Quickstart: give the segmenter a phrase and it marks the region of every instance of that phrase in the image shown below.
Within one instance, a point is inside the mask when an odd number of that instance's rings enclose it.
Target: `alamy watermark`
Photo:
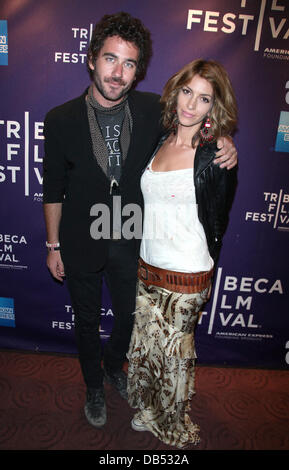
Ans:
[[[97,203],[92,206],[89,214],[96,219],[90,224],[90,234],[92,238],[96,240],[102,239],[119,239],[123,238],[128,240],[137,239],[159,240],[176,238],[185,239],[189,234],[188,230],[184,230],[184,221],[192,219],[192,204],[172,203],[165,204],[161,203],[146,204],[145,209],[145,224],[143,224],[143,212],[142,207],[137,204],[131,203],[121,206],[121,196],[113,196],[112,208],[102,203]]]

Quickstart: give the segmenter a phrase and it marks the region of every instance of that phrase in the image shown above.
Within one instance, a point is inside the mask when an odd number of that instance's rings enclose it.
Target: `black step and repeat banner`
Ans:
[[[45,235],[42,204],[43,119],[48,110],[81,94],[90,82],[85,66],[86,52],[93,26],[104,14],[126,11],[140,18],[152,33],[154,54],[146,79],[139,85],[138,89],[160,93],[167,79],[187,62],[199,57],[217,59],[229,71],[237,96],[239,108],[239,129],[234,139],[239,153],[239,183],[210,301],[200,319],[196,334],[199,363],[274,368],[289,368],[289,297],[288,292],[289,230],[289,0],[148,0],[144,2],[114,0],[107,2],[96,0],[49,0],[41,2],[34,0],[2,0],[0,10],[0,72],[1,76],[0,141],[0,348],[67,353],[75,353],[74,316],[66,286],[53,281],[46,267]],[[104,287],[101,332],[104,342],[109,334],[113,320],[109,295]]]

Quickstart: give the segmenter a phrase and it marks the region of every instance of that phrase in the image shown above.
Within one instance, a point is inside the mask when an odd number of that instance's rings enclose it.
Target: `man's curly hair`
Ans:
[[[136,75],[136,81],[140,81],[145,77],[147,69],[152,53],[152,44],[150,32],[144,26],[139,19],[133,17],[129,14],[124,12],[120,12],[112,15],[104,15],[102,19],[95,25],[87,54],[87,69],[92,79],[93,73],[89,67],[89,62],[94,63],[98,56],[100,50],[103,46],[104,42],[108,37],[117,36],[126,41],[134,43],[139,48],[139,54]]]

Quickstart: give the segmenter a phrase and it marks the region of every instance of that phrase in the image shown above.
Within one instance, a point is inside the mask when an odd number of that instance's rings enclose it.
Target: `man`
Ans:
[[[112,214],[114,196],[120,196],[122,207],[131,203],[142,207],[142,199],[139,182],[141,174],[161,134],[160,119],[161,110],[158,95],[132,90],[134,84],[144,77],[151,55],[151,44],[150,33],[138,20],[125,13],[105,15],[95,27],[87,55],[87,64],[91,79],[91,86],[83,95],[50,111],[45,118],[45,148],[43,190],[48,253],[47,264],[52,274],[57,280],[62,281],[65,274],[75,315],[76,338],[82,372],[87,388],[85,414],[89,423],[96,427],[102,427],[106,421],[106,409],[103,385],[104,379],[115,387],[122,397],[126,398],[126,375],[122,370],[132,331],[139,240],[135,238],[128,239],[122,233],[121,227],[112,226],[110,239],[103,237],[97,238],[91,231],[92,218],[91,209],[97,203],[109,208]],[[99,333],[102,278],[109,288],[114,315],[114,324],[112,332],[102,351]],[[225,147],[218,153],[229,169],[237,163],[236,150],[229,139],[221,139],[218,147]]]

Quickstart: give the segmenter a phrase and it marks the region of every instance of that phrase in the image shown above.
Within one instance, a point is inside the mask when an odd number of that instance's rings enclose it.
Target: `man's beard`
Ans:
[[[111,101],[113,102],[118,101],[127,94],[131,87],[131,84],[127,85],[125,84],[127,83],[122,80],[122,78],[118,77],[104,78],[103,82],[108,83],[117,83],[123,86],[122,90],[120,91],[118,95],[109,94],[104,88],[98,74],[96,70],[95,69],[93,76],[93,81],[95,86],[99,92],[106,100]]]

